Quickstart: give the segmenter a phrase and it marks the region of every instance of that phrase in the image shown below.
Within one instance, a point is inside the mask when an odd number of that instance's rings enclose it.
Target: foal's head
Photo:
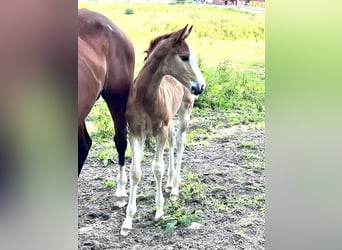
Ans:
[[[148,59],[155,58],[156,60],[160,60],[160,66],[159,68],[162,72],[164,74],[173,76],[190,90],[192,94],[198,95],[202,93],[205,87],[205,80],[197,64],[193,53],[185,40],[188,37],[192,30],[192,25],[189,29],[187,24],[184,28],[172,33],[160,36],[151,41],[149,49],[145,51],[147,55],[145,59],[148,64]]]

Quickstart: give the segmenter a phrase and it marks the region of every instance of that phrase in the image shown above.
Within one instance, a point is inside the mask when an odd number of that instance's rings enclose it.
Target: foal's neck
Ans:
[[[163,71],[163,61],[155,58],[149,58],[148,60],[143,67],[136,79],[136,83],[139,94],[142,94],[142,96],[146,96],[146,94],[148,98],[152,98],[158,92],[162,79],[166,74]]]

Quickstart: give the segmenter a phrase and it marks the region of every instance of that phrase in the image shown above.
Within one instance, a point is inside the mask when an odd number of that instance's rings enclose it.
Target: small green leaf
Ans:
[[[108,188],[110,188],[114,186],[115,184],[115,180],[110,179],[106,179],[104,182],[105,186]]]
[[[182,216],[179,221],[181,226],[186,227],[190,226],[191,222],[191,220],[190,216]]]
[[[106,167],[108,166],[110,161],[109,160],[108,158],[104,159],[103,160],[103,166]]]
[[[177,221],[173,221],[175,222],[170,222],[166,224],[165,233],[166,236],[171,236],[173,234],[174,228],[177,223]]]
[[[191,218],[191,220],[198,222],[202,222],[203,221],[205,216],[203,212],[200,210],[196,210],[192,213]]]
[[[177,212],[173,214],[173,217],[181,217],[182,216],[181,209],[177,209],[179,210]]]

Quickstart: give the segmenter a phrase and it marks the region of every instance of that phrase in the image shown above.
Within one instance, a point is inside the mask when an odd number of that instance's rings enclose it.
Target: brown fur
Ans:
[[[172,120],[178,111],[180,119],[179,137],[177,141],[177,157],[181,158],[185,144],[185,132],[189,119],[189,114],[194,102],[194,98],[189,90],[192,83],[200,84],[194,71],[189,61],[184,61],[180,59],[181,56],[190,55],[190,51],[185,39],[190,33],[192,28],[187,27],[172,33],[161,36],[151,41],[150,46],[147,52],[146,62],[136,78],[130,92],[127,104],[126,116],[129,128],[129,140],[132,151],[132,165],[130,171],[130,197],[126,213],[126,218],[121,229],[121,235],[127,235],[132,226],[132,219],[136,211],[136,200],[137,186],[141,178],[141,157],[146,136],[150,134],[156,137],[156,153],[152,162],[152,168],[156,181],[156,219],[163,215],[163,208],[164,200],[161,187],[161,181],[164,171],[163,153],[166,140],[169,139],[170,147],[173,153],[173,133]],[[178,197],[178,193],[180,181],[179,174],[181,160],[178,160],[177,170],[174,170],[173,164],[170,173],[168,182],[172,188],[171,196],[174,198]]]
[[[78,167],[80,172],[91,145],[91,140],[86,129],[84,121],[100,94],[106,102],[109,108],[115,126],[115,135],[114,140],[119,156],[119,165],[124,165],[124,156],[127,144],[126,131],[126,120],[125,115],[126,105],[130,87],[133,81],[134,68],[135,58],[133,45],[128,37],[122,32],[120,28],[107,18],[99,13],[84,9],[80,9],[78,13],[78,114],[79,160]]]

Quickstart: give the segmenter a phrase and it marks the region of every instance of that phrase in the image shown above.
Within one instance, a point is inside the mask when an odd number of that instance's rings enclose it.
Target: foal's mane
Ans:
[[[162,40],[168,39],[174,32],[171,33],[162,35],[150,41],[150,45],[148,49],[143,52],[147,53],[146,58],[145,56],[144,61],[146,61],[150,54]]]

